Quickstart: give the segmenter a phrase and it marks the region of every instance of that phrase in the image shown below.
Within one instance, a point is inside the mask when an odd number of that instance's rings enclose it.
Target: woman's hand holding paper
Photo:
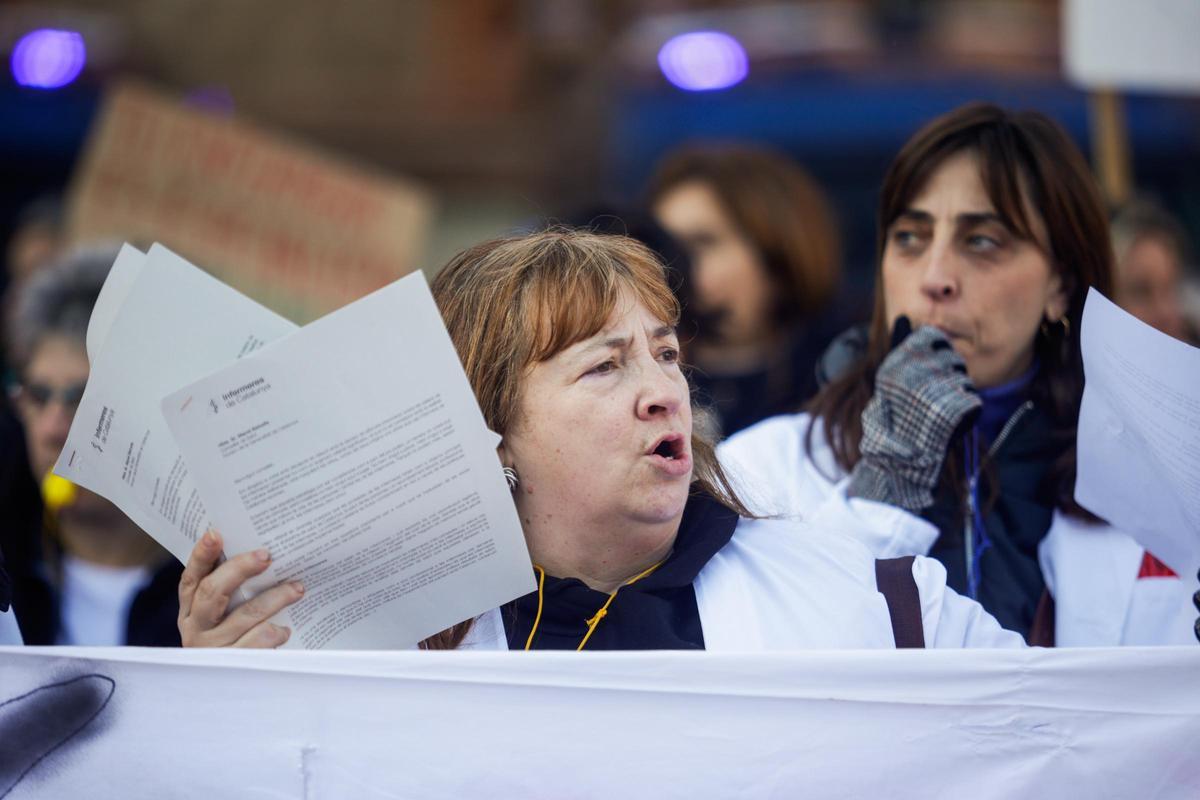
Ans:
[[[290,636],[291,630],[268,621],[271,617],[303,596],[303,586],[297,581],[281,583],[263,592],[227,613],[231,599],[245,581],[263,572],[272,562],[266,549],[237,554],[218,565],[222,549],[221,536],[210,530],[196,543],[179,583],[180,608],[178,624],[184,647],[226,647],[274,648],[284,644]]]

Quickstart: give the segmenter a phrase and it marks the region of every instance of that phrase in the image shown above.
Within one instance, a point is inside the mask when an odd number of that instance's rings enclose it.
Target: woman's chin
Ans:
[[[686,505],[690,487],[690,480],[679,486],[663,487],[646,496],[632,511],[632,516],[639,521],[649,524],[665,523],[680,518]]]

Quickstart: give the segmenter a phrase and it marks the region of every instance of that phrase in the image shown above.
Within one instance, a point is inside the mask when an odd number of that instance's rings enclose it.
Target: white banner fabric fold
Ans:
[[[1196,798],[1200,792],[1200,647],[999,651],[829,651],[758,655],[687,653],[592,653],[266,652],[155,650],[131,648],[0,648],[0,797],[31,797],[412,798],[469,797],[673,798],[746,797]]]

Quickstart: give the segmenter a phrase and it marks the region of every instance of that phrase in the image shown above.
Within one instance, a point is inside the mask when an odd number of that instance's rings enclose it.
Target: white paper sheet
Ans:
[[[209,520],[160,411],[162,397],[274,339],[292,332],[296,326],[156,244],[145,257],[129,246],[123,248],[102,291],[86,336],[92,373],[54,472],[109,499],[183,563]]]
[[[292,628],[291,648],[400,648],[533,590],[532,571],[520,524],[496,454],[497,437],[488,430],[422,274],[416,272],[165,398],[162,410],[231,553],[267,546],[274,560],[267,572],[246,584],[253,594],[283,579],[299,578],[307,589],[303,599],[277,619]]]
[[[1200,350],[1159,332],[1116,306],[1093,289],[1089,292],[1082,320],[1081,340],[1086,381],[1078,427],[1078,462],[1075,498],[1082,505],[1130,535],[1183,578],[1190,581],[1200,566]]]
[[[1194,800],[1200,793],[1200,649],[1196,647],[934,651],[821,651],[769,654],[547,652],[445,653],[256,652],[154,648],[0,648],[0,744],[15,735],[25,747],[1,762],[15,776],[55,746],[14,785],[7,799],[92,797],[147,798],[497,798],[969,798],[973,800],[1087,798]],[[66,707],[73,716],[45,714]]]
[[[146,263],[146,254],[126,243],[121,248],[111,268],[91,313],[86,334],[86,348],[89,364],[93,364],[124,302]]]

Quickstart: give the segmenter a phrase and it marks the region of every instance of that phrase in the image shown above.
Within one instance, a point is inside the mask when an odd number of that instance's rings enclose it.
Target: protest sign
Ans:
[[[416,269],[432,214],[431,196],[415,185],[352,166],[238,120],[194,109],[138,84],[121,84],[110,93],[98,115],[69,193],[68,228],[72,240],[111,238],[147,243],[158,241],[207,268],[223,281],[296,322],[303,323],[350,302]]]

